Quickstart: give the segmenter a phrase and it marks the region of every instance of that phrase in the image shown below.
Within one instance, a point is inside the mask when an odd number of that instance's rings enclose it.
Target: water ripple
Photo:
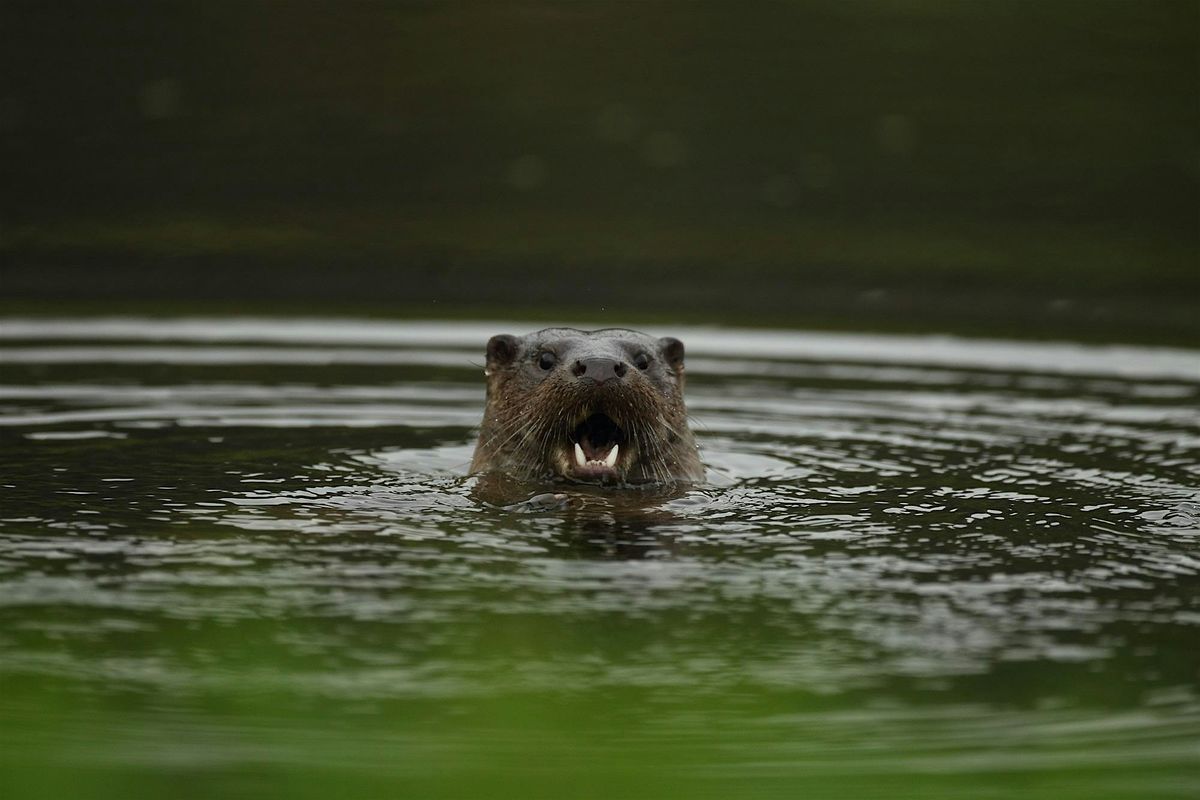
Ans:
[[[362,703],[650,693],[665,711],[641,718],[648,742],[699,734],[713,721],[688,722],[686,706],[699,697],[756,747],[727,749],[706,768],[786,773],[789,766],[960,771],[1091,765],[1115,758],[1174,764],[1195,754],[1200,624],[1200,354],[1187,350],[765,331],[675,330],[689,345],[689,407],[711,478],[705,485],[672,492],[614,492],[558,487],[563,503],[548,510],[492,506],[466,471],[483,402],[480,350],[488,335],[518,325],[244,320],[9,320],[0,323],[0,453],[0,677],[51,681],[103,695],[113,687],[170,695],[273,692]],[[100,759],[132,757],[139,739],[126,735]],[[786,713],[797,697],[822,699],[829,709]],[[284,742],[274,758],[307,752]]]

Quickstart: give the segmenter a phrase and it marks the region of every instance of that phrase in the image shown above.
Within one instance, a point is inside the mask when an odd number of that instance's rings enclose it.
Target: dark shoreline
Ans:
[[[959,335],[981,337],[1200,346],[1200,299],[1190,292],[1093,293],[1086,288],[1054,294],[1001,285],[958,286],[905,276],[904,281],[806,281],[804,274],[783,280],[745,282],[745,272],[731,271],[695,281],[646,266],[594,267],[586,285],[550,265],[502,266],[482,264],[398,270],[372,264],[297,264],[290,261],[248,258],[175,258],[169,270],[134,261],[98,266],[96,257],[61,263],[41,262],[36,269],[0,267],[0,315],[38,315],[238,315],[465,319],[494,318],[537,321],[573,320],[600,325],[678,323]]]

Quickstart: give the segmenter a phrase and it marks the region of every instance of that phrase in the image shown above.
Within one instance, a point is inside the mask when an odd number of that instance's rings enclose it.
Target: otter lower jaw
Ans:
[[[622,471],[616,469],[621,453],[621,443],[625,441],[625,433],[612,419],[601,411],[588,416],[573,431],[567,460],[568,477],[587,480],[613,481],[621,479]]]

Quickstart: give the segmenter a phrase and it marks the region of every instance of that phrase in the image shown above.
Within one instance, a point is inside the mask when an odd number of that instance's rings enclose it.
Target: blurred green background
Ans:
[[[6,311],[74,308],[444,315],[565,316],[628,322],[642,318],[1200,342],[1200,13],[1196,2],[966,2],[962,0],[772,3],[241,3],[5,2],[0,7],[1,287]]]

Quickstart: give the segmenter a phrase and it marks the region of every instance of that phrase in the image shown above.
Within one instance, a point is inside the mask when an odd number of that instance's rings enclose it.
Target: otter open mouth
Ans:
[[[620,476],[617,466],[621,453],[621,447],[626,441],[624,432],[610,417],[602,413],[595,413],[585,419],[572,433],[573,451],[571,458],[573,476],[583,478],[615,478]]]

